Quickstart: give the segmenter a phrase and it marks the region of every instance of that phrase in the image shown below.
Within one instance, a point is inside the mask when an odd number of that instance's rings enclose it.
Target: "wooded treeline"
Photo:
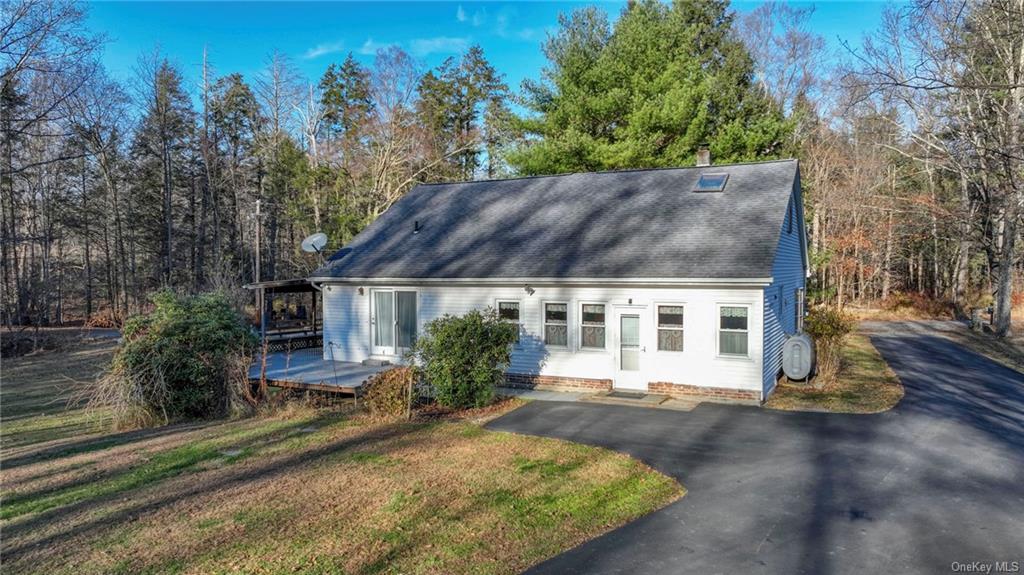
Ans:
[[[383,49],[369,65],[350,56],[328,66],[320,78],[302,79],[282,53],[268,56],[264,70],[253,79],[215,68],[215,54],[205,55],[199,81],[187,81],[181,67],[159,53],[141,55],[133,80],[111,80],[97,60],[105,42],[84,27],[84,6],[60,0],[19,0],[0,5],[0,155],[2,314],[4,324],[49,324],[81,319],[113,323],[144,306],[150,292],[167,285],[183,291],[236,290],[259,275],[261,279],[293,277],[309,271],[318,261],[298,249],[300,239],[316,230],[328,233],[330,249],[338,249],[418,182],[655,166],[692,165],[697,148],[707,143],[716,162],[800,157],[813,263],[813,296],[840,305],[915,292],[966,307],[996,301],[998,330],[1007,330],[1018,261],[1024,155],[1024,0],[995,0],[979,3],[938,0],[894,8],[870,40],[833,55],[809,26],[810,11],[770,2],[739,16],[724,2],[631,2],[615,20],[598,7],[566,13],[542,47],[549,63],[540,77],[512,90],[478,46],[427,70],[397,46]]]

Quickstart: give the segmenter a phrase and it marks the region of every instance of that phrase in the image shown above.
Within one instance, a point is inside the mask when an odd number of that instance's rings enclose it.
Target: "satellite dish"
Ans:
[[[323,250],[327,243],[327,235],[319,232],[306,237],[301,243],[302,250],[306,252],[319,254]]]

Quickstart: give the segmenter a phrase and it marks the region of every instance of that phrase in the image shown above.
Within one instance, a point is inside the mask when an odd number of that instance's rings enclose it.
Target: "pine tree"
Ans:
[[[190,164],[194,157],[190,150],[196,122],[189,97],[183,88],[180,72],[165,59],[154,59],[142,65],[140,79],[144,84],[145,112],[136,131],[132,146],[132,155],[136,163],[137,175],[134,179],[132,203],[141,219],[149,225],[138,226],[139,240],[148,255],[156,255],[154,279],[163,285],[171,285],[176,278],[171,276],[177,270],[185,273],[188,269],[187,265],[175,265],[175,260],[184,258],[183,250],[176,249],[177,231],[186,224],[175,219],[183,219],[180,206],[192,192],[190,178],[194,166]]]
[[[482,164],[485,150],[488,162],[488,176],[493,174],[491,157],[497,154],[502,143],[501,123],[503,119],[508,90],[500,75],[488,61],[479,46],[473,46],[459,59],[449,58],[435,70],[429,71],[421,78],[418,87],[417,115],[425,132],[425,137],[435,158],[444,158],[443,162],[425,177],[434,180],[457,179],[468,180],[475,177]]]
[[[777,107],[753,81],[753,60],[733,30],[733,16],[725,1],[663,3],[652,0],[630,4],[610,31],[606,16],[595,8],[586,8],[560,20],[561,30],[544,45],[550,65],[544,72],[544,82],[527,84],[527,106],[535,113],[520,122],[526,138],[509,160],[522,173],[535,174],[637,167],[678,166],[692,163],[697,149],[708,142],[715,158],[724,162],[779,157],[792,127]]]

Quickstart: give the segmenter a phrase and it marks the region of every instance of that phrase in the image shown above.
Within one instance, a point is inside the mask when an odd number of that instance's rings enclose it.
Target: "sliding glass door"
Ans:
[[[377,355],[400,355],[410,347],[415,339],[417,326],[417,294],[413,291],[383,290],[371,290],[371,324],[372,354]]]

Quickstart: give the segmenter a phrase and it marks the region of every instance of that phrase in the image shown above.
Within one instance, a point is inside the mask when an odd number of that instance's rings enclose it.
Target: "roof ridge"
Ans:
[[[432,182],[419,183],[418,186],[429,186],[471,184],[522,180],[565,177],[579,175],[591,175],[614,174],[637,172],[646,172],[716,168],[725,168],[730,167],[774,163],[797,162],[798,158],[783,158],[785,159],[762,160],[724,164],[713,164],[706,166],[678,166],[643,168],[629,168],[581,172],[569,172],[557,174],[531,175],[518,176],[506,178],[490,178],[474,180]]]

